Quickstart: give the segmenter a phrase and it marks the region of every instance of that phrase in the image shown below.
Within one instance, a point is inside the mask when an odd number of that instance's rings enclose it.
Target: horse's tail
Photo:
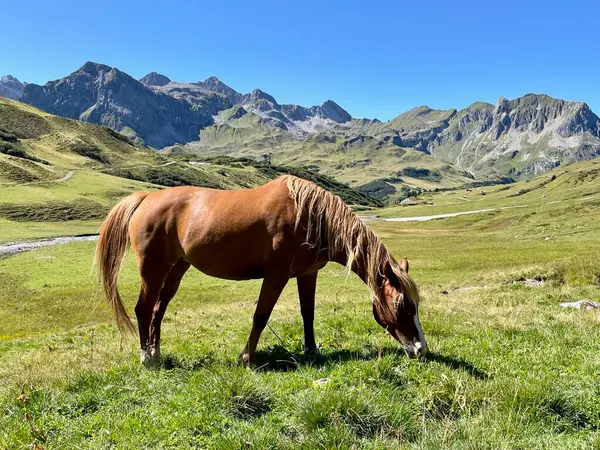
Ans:
[[[108,301],[114,313],[117,324],[121,331],[135,333],[133,325],[123,305],[118,289],[118,278],[125,254],[130,244],[129,233],[129,223],[136,210],[149,193],[143,192],[137,192],[123,199],[111,209],[101,227],[99,238],[96,248],[95,260],[99,271],[99,277],[102,283]]]

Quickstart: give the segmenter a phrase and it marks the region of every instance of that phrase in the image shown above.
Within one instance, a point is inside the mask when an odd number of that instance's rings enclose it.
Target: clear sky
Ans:
[[[179,81],[198,81],[214,75],[242,93],[258,87],[273,95],[281,103],[293,103],[309,106],[332,98],[356,117],[389,119],[408,109],[424,104],[434,108],[462,108],[477,100],[494,103],[499,96],[510,98],[533,92],[570,100],[585,101],[600,115],[600,0],[542,1],[515,0],[364,1],[261,1],[257,0],[199,1],[71,1],[22,0],[3,2],[0,53],[0,74],[11,74],[24,81],[41,84],[65,76],[89,60],[114,66],[138,78],[153,70]]]

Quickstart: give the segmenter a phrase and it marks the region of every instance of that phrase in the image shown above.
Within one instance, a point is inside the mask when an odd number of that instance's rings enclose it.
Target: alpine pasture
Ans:
[[[412,274],[421,291],[420,319],[431,351],[424,362],[407,358],[399,345],[373,319],[368,289],[357,277],[330,263],[320,274],[314,328],[321,357],[304,357],[302,328],[295,282],[287,286],[260,341],[254,370],[244,369],[238,358],[249,332],[260,281],[236,282],[210,278],[190,269],[164,318],[161,367],[149,370],[140,366],[137,339],[120,337],[91,269],[95,243],[83,241],[0,258],[0,448],[491,448],[593,448],[599,446],[600,411],[598,369],[600,362],[599,311],[564,309],[559,303],[600,297],[599,166],[593,161],[566,166],[527,182],[469,190],[456,190],[425,194],[419,206],[387,208],[360,213],[398,259],[408,256]],[[0,224],[0,242],[95,231],[101,219],[62,222],[4,218]],[[140,279],[130,254],[120,277],[120,289],[130,314],[137,297]],[[382,218],[429,215],[492,208],[489,212],[421,222],[386,222]],[[35,187],[42,190],[64,189],[74,180]],[[126,181],[120,192],[142,188],[134,181]],[[0,188],[4,191],[33,188],[26,185]],[[89,199],[100,198],[89,183]],[[102,197],[107,205],[117,199]]]

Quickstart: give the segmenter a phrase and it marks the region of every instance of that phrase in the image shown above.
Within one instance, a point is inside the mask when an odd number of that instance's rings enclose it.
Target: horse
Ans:
[[[137,192],[123,199],[112,208],[101,226],[96,251],[96,264],[106,297],[122,332],[135,331],[118,291],[118,276],[129,245],[134,251],[141,279],[140,294],[135,308],[141,349],[141,363],[148,367],[160,362],[160,344],[161,324],[168,305],[177,292],[181,279],[191,266],[210,276],[231,280],[263,279],[248,339],[240,357],[245,366],[252,367],[259,338],[283,289],[291,278],[296,278],[304,331],[305,353],[318,353],[313,329],[317,273],[329,262],[339,263],[358,275],[370,290],[374,319],[399,342],[410,357],[425,358],[427,345],[418,317],[419,293],[416,284],[408,274],[409,265],[405,257],[399,264],[378,237],[339,197],[306,180],[285,174],[255,189],[223,190],[195,187],[174,187],[152,192]]]

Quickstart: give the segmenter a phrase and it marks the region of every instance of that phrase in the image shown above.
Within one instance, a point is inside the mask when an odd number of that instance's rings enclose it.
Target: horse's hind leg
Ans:
[[[313,354],[317,353],[317,348],[314,335],[314,321],[315,299],[316,287],[318,272],[314,272],[297,278],[298,291],[300,300],[300,305],[304,328],[305,344],[305,353],[309,354]]]
[[[158,302],[163,282],[166,276],[166,270],[163,274],[156,271],[145,270],[141,270],[141,287],[138,301],[135,307],[135,312],[138,324],[141,351],[140,354],[140,359],[143,364],[148,367],[154,365],[158,360],[159,356],[156,352],[156,349],[151,347],[150,336],[150,327],[154,305]]]
[[[157,362],[160,358],[160,342],[161,324],[168,305],[177,292],[181,280],[189,268],[191,264],[181,258],[177,263],[175,263],[169,272],[165,280],[161,290],[158,302],[154,305],[149,334],[150,348],[154,350],[154,357]]]

